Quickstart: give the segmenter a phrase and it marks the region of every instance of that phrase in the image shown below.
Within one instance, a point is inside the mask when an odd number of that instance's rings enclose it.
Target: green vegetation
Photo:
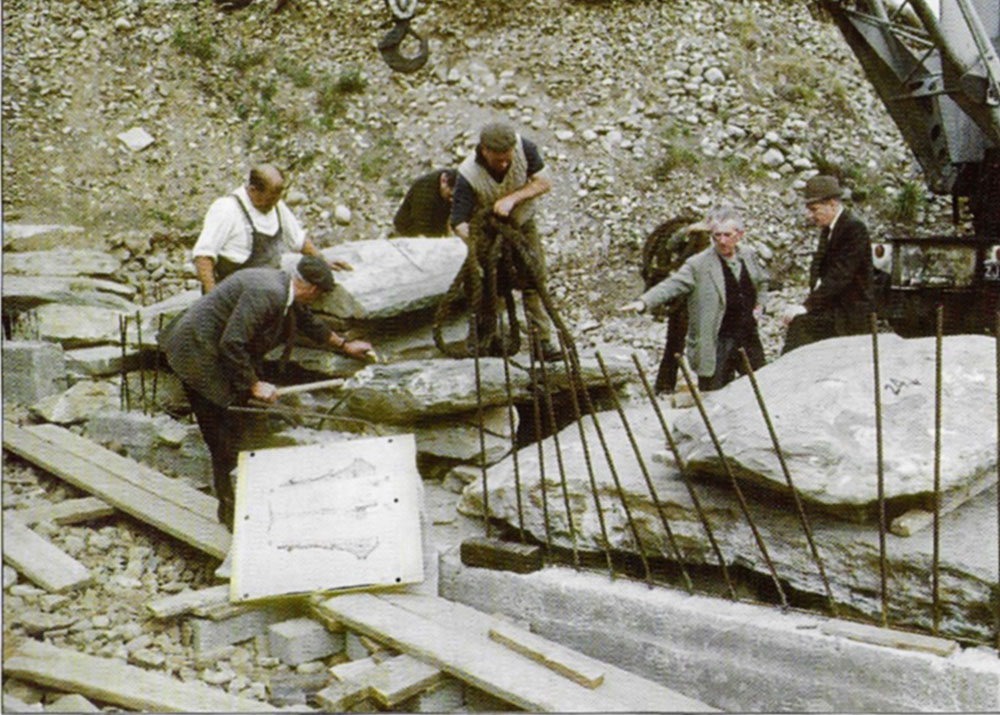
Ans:
[[[920,209],[926,202],[926,196],[922,186],[915,183],[907,181],[902,186],[892,201],[889,210],[889,215],[892,220],[899,223],[912,223],[917,219]]]
[[[703,158],[690,134],[690,130],[686,127],[673,123],[669,123],[661,130],[662,150],[654,161],[651,173],[654,179],[661,182],[667,181],[676,170],[683,169],[692,169],[701,164]]]
[[[171,42],[181,53],[190,55],[204,62],[212,61],[217,55],[214,36],[209,32],[200,28],[176,28]]]
[[[391,161],[402,153],[402,148],[399,142],[390,131],[380,130],[373,144],[362,153],[359,164],[359,173],[362,179],[370,181],[380,178]]]
[[[336,90],[342,94],[363,93],[367,87],[367,81],[362,74],[359,67],[352,65],[341,72],[336,81]]]
[[[226,64],[241,74],[254,67],[262,65],[266,60],[268,56],[266,50],[259,50],[255,52],[248,52],[240,39],[226,61]]]
[[[312,86],[314,80],[310,67],[294,58],[287,56],[283,56],[276,59],[275,66],[279,73],[289,78],[295,87],[300,88],[306,88]]]

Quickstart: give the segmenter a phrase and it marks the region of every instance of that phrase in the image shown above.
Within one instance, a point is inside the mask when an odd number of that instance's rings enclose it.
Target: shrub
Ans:
[[[216,57],[215,38],[208,32],[198,29],[177,28],[174,33],[172,43],[181,53],[190,55],[204,62],[212,60]]]
[[[927,200],[921,185],[907,181],[902,186],[894,198],[890,210],[890,216],[893,221],[901,223],[911,223],[915,221],[921,208]]]

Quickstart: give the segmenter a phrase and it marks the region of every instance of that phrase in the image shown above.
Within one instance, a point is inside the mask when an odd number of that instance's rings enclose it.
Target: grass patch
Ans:
[[[177,28],[173,35],[172,44],[180,53],[192,56],[204,62],[212,61],[217,56],[216,41],[212,34],[200,28]]]
[[[359,173],[361,178],[367,181],[372,181],[382,177],[385,169],[401,152],[401,146],[397,139],[389,132],[382,131],[377,137],[373,145],[362,153],[359,163]]]
[[[226,60],[227,65],[240,73],[244,73],[248,70],[261,65],[267,60],[267,54],[266,50],[259,50],[255,52],[248,51],[242,41],[238,41],[234,49]]]
[[[688,128],[669,122],[660,133],[662,150],[657,154],[651,169],[651,174],[654,179],[661,182],[665,182],[678,170],[695,168],[701,164],[704,157],[698,150]]]
[[[920,209],[926,204],[926,197],[923,187],[913,182],[908,181],[903,183],[899,191],[893,199],[889,209],[889,215],[892,221],[899,223],[912,223],[917,219]]]
[[[276,59],[275,66],[279,73],[289,78],[293,85],[298,88],[307,88],[313,85],[314,79],[312,72],[309,66],[289,56],[283,56]]]
[[[342,94],[358,94],[363,93],[366,89],[368,84],[367,80],[363,75],[359,67],[353,65],[346,68],[338,75],[335,86],[337,91]]]

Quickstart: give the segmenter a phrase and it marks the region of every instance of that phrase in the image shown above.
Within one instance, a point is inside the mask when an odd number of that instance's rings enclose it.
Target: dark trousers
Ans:
[[[743,376],[746,372],[739,350],[741,346],[745,350],[751,366],[755,371],[765,364],[764,350],[757,331],[755,327],[749,334],[742,336],[719,335],[717,344],[716,363],[715,373],[710,377],[699,376],[699,390],[703,392],[720,389],[734,379],[737,373]]]
[[[243,415],[229,410],[212,402],[195,390],[185,384],[185,391],[197,420],[201,433],[211,455],[214,493],[219,502],[218,509],[218,518],[229,530],[233,531],[234,511],[234,490],[231,474],[237,465],[240,441],[244,426]]]
[[[688,326],[688,319],[685,301],[681,301],[680,305],[671,310],[668,315],[666,342],[655,383],[654,388],[657,393],[672,393],[676,387],[679,366],[675,354],[683,353]]]

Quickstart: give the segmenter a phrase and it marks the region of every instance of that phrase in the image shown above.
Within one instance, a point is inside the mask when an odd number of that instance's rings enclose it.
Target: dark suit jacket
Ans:
[[[233,273],[176,318],[159,334],[158,341],[166,356],[167,362],[183,382],[217,405],[226,406],[246,400],[252,384],[258,380],[263,356],[290,335],[292,315],[295,329],[321,344],[329,340],[330,328],[320,321],[304,306],[293,303],[286,311],[291,275],[280,270],[271,268],[248,268]]]
[[[441,196],[439,184],[440,176],[444,169],[437,169],[419,177],[410,187],[394,217],[394,233],[399,236],[426,236],[433,237],[450,235],[449,226],[449,218],[452,204]]]
[[[855,215],[845,208],[830,235],[826,251],[821,256],[818,251],[813,257],[814,269],[818,267],[819,282],[804,302],[810,312],[831,311],[838,326],[837,334],[847,334],[867,325],[868,315],[873,308],[874,292],[870,241],[866,225]]]

